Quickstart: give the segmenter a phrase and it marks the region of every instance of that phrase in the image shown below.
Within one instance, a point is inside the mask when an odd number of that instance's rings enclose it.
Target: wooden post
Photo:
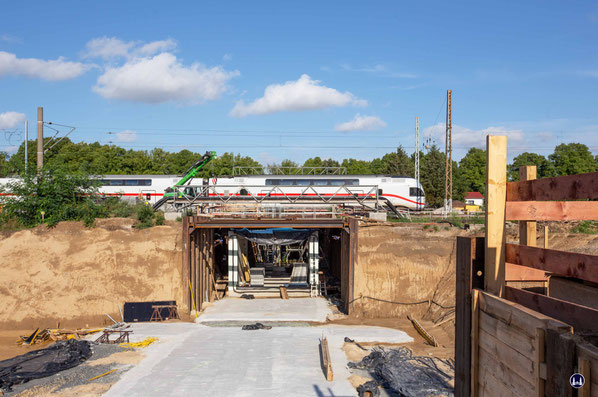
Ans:
[[[475,239],[470,237],[457,237],[456,276],[456,303],[455,326],[455,397],[467,397],[471,395],[471,381],[470,377],[471,359],[471,313],[472,303],[471,296],[472,280],[473,276],[472,272],[473,252],[475,249]]]
[[[549,234],[548,226],[544,226],[544,248],[547,249],[549,248],[548,241],[548,232]]]
[[[189,247],[190,240],[189,235],[189,221],[188,216],[184,215],[182,219],[182,259],[183,291],[187,291],[190,280]],[[192,309],[191,304],[191,291],[183,294],[184,298],[183,306],[188,310],[186,311],[190,313]]]
[[[519,229],[520,245],[536,246],[536,221],[519,221]],[[519,168],[519,175],[520,181],[535,180],[537,173],[536,166],[523,166]]]
[[[487,135],[487,172],[486,195],[486,237],[485,260],[485,291],[500,297],[504,297],[505,275],[505,218],[506,198],[507,136],[495,136]]]
[[[546,374],[542,374],[542,369],[545,364],[545,330],[537,327],[534,342],[535,354],[534,363],[535,381],[536,397],[545,397],[545,382],[543,378]]]
[[[471,337],[471,370],[470,375],[471,379],[470,384],[471,392],[471,396],[478,396],[478,375],[479,371],[478,362],[479,338],[479,291],[475,288],[472,292]]]

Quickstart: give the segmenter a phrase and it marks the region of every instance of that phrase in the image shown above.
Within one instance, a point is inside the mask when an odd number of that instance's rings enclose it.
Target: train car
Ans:
[[[214,196],[247,196],[251,195],[259,197],[296,197],[300,195],[304,197],[338,197],[349,196],[361,198],[378,194],[379,198],[386,200],[399,209],[422,210],[425,206],[425,195],[421,186],[414,178],[401,176],[377,175],[248,175],[231,177],[215,177],[207,179],[194,178],[189,181],[189,186],[201,186],[208,187],[208,194]],[[105,175],[98,178],[100,182],[99,193],[108,196],[118,196],[131,201],[143,200],[153,205],[162,198],[166,189],[175,185],[181,178],[176,175]],[[0,185],[7,183],[11,179],[5,178],[0,181]]]
[[[345,195],[361,197],[374,195],[387,200],[396,207],[413,210],[422,210],[425,206],[425,195],[422,187],[414,178],[402,176],[378,175],[249,175],[242,176],[219,178],[211,178],[210,184],[216,187],[210,193],[226,196],[231,195],[249,195],[262,196],[267,195],[271,197],[276,195],[293,197],[299,195],[316,197],[320,195],[324,197],[339,196]],[[192,185],[196,184],[193,180]]]

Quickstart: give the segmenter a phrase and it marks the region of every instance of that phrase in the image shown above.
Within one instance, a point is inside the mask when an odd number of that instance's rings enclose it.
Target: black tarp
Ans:
[[[157,305],[176,305],[176,301],[172,300],[173,301],[159,301],[137,302],[125,302],[124,306],[124,310],[123,317],[125,322],[145,322],[150,321],[151,316],[153,312],[152,306]],[[163,319],[169,317],[169,311],[166,307],[162,309],[159,309],[161,315]]]
[[[451,385],[454,380],[454,360],[447,360],[426,356],[414,356],[410,350],[402,346],[396,349],[386,350],[381,348],[375,349],[358,363],[348,362],[348,367],[368,370],[381,385],[403,396],[409,397],[454,396],[454,390]]]
[[[287,245],[298,244],[303,242],[308,238],[312,231],[308,229],[278,228],[255,230],[243,229],[235,229],[234,232],[250,241],[260,244]]]
[[[29,352],[25,354],[6,360],[0,362],[0,390],[9,390],[14,385],[24,383],[30,380],[46,377],[76,366],[91,357],[92,353],[89,341],[71,339],[66,341],[59,341],[55,343],[47,348]]]

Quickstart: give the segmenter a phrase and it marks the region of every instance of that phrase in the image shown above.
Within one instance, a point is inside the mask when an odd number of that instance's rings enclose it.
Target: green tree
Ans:
[[[555,175],[554,165],[543,156],[535,153],[524,152],[514,158],[513,163],[507,168],[509,169],[508,174],[509,180],[514,181],[519,181],[519,168],[522,166],[526,166],[535,165],[537,168],[537,178],[551,177]]]
[[[420,158],[420,179],[426,198],[427,206],[436,207],[442,206],[444,201],[445,171],[445,155],[439,151],[437,146],[433,145],[426,154]]]
[[[7,153],[5,152],[0,151],[0,177],[4,178],[5,177],[9,175],[9,158]]]
[[[371,174],[370,162],[362,160],[358,160],[351,158],[349,159],[344,159],[341,166],[346,168],[348,174],[362,175],[366,175]]]
[[[72,173],[61,169],[56,170],[46,170],[37,174],[30,172],[3,187],[1,190],[12,193],[3,200],[4,205],[0,217],[2,223],[15,218],[22,226],[32,227],[44,222],[52,227],[61,221],[74,220],[83,220],[87,226],[92,225],[95,218],[103,215],[102,208],[94,200],[97,193],[97,188],[92,180],[85,175]]]
[[[476,192],[481,192],[484,196],[485,192],[486,176],[486,151],[478,148],[471,148],[465,156],[460,160],[458,169],[459,183],[457,187],[458,193],[469,191]]]
[[[549,156],[549,160],[553,163],[555,170],[555,175],[558,176],[568,175],[582,173],[593,172],[597,170],[598,166],[592,154],[586,145],[578,143],[571,143],[567,144],[561,144],[555,147],[554,153]]]

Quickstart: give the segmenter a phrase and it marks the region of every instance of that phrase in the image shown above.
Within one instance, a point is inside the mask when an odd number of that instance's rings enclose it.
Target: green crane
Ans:
[[[203,156],[192,165],[189,168],[184,174],[181,180],[180,180],[173,186],[176,187],[181,186],[185,184],[192,179],[196,177],[199,171],[204,167],[212,160],[216,157],[216,152],[212,151],[207,151]],[[164,203],[176,197],[182,197],[181,193],[173,188],[167,188],[164,193],[163,198],[156,202],[153,206],[154,211],[158,210]]]

